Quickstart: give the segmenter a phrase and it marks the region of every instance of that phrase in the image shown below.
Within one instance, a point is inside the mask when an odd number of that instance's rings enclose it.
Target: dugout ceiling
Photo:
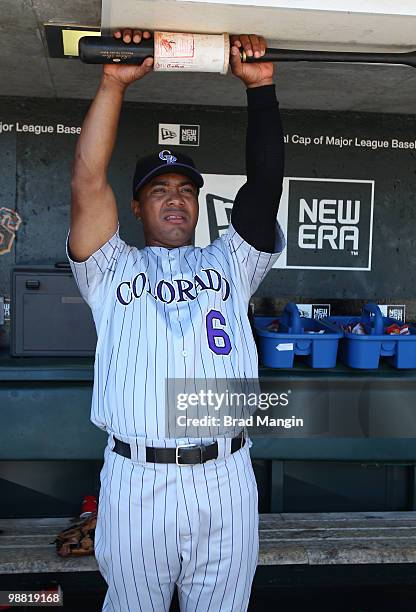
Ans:
[[[47,52],[42,24],[52,19],[62,22],[73,22],[78,24],[97,25],[101,23],[101,0],[58,0],[1,0],[0,27],[2,43],[2,51],[0,59],[0,95],[29,97],[90,99],[94,94],[101,71],[101,67],[85,65],[77,60],[50,59]],[[281,108],[398,113],[416,114],[416,69],[401,66],[292,63],[279,66],[276,72]],[[182,104],[241,106],[245,104],[244,90],[238,82],[230,76],[187,74],[156,74],[129,89],[127,99],[133,101]],[[416,16],[406,15],[399,20],[393,16],[391,21],[392,39],[397,40],[402,22],[404,31],[410,20],[416,20]],[[324,31],[322,41],[328,40]]]

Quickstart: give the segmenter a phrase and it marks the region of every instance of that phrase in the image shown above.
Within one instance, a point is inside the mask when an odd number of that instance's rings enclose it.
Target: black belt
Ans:
[[[216,441],[208,445],[188,444],[181,445],[173,448],[155,447],[146,447],[146,461],[153,463],[175,463],[180,466],[192,465],[200,463],[205,463],[206,461],[218,458],[218,443]],[[130,445],[114,437],[115,445],[113,451],[127,458],[131,458],[131,450]],[[245,440],[243,430],[239,435],[231,440],[231,453],[235,452],[244,446]]]

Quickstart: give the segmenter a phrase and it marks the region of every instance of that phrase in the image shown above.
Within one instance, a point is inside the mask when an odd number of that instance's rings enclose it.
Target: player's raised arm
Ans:
[[[139,79],[152,70],[153,58],[147,58],[141,66],[104,64],[102,77],[98,90],[83,123],[81,133],[76,146],[72,172],[71,191],[71,217],[69,245],[71,255],[75,261],[84,261],[111,238],[117,230],[118,220],[117,206],[113,192],[107,180],[107,170],[115,143],[120,112],[125,91],[129,84]],[[151,34],[147,32],[126,30],[113,33],[116,38],[123,38],[124,42],[134,44],[140,43],[142,36],[149,39]]]
[[[246,144],[246,162],[247,182],[239,191],[236,197],[231,216],[232,225],[242,238],[259,251],[272,252],[276,251],[276,220],[282,189],[284,166],[284,141],[278,102],[273,81],[274,64],[270,62],[246,64],[241,62],[238,48],[244,48],[247,55],[262,56],[266,49],[266,42],[263,37],[252,35],[231,36],[231,66],[233,74],[242,80],[247,89],[248,113]]]

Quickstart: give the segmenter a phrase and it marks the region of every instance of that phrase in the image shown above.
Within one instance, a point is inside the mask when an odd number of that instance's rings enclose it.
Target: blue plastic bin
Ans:
[[[389,364],[398,369],[416,368],[416,327],[409,325],[410,335],[389,335],[384,333],[385,327],[398,322],[395,318],[383,317],[380,309],[377,304],[369,303],[363,306],[362,316],[351,317],[339,316],[327,317],[321,321],[323,325],[327,325],[331,329],[343,332],[343,336],[339,343],[339,359],[346,365],[353,368],[366,369],[375,369],[379,367],[381,357],[385,357]],[[368,335],[359,335],[342,331],[347,324],[362,322]]]
[[[323,325],[317,320],[300,316],[297,306],[293,303],[287,303],[282,316],[255,316],[255,327],[258,339],[259,358],[261,363],[266,366],[276,368],[293,368],[295,355],[303,357],[306,363],[313,368],[330,368],[335,367],[339,340],[343,335],[338,329]],[[266,327],[275,319],[279,320],[279,332],[268,331]],[[324,334],[308,334],[307,331],[318,331],[324,329]]]

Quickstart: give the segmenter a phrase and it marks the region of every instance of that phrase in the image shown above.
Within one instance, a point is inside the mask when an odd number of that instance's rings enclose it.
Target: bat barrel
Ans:
[[[298,50],[271,48],[268,48],[264,56],[260,58],[248,57],[242,51],[242,60],[248,63],[273,61],[271,62],[297,61],[336,62],[400,64],[416,67],[416,51],[400,53],[378,53],[356,52],[334,52],[326,51]]]

